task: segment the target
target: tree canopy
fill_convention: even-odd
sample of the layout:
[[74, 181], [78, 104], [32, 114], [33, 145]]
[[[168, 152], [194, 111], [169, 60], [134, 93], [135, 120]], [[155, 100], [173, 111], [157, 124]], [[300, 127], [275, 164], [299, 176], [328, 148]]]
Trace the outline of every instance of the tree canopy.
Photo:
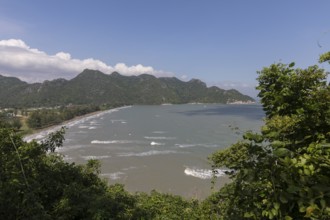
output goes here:
[[62, 156], [55, 152], [56, 148], [61, 147], [64, 140], [64, 128], [52, 134], [40, 143], [35, 142], [27, 143], [11, 129], [5, 128], [0, 128], [0, 219], [106, 219], [198, 219], [196, 216], [199, 210], [198, 201], [188, 201], [179, 196], [164, 194], [153, 191], [150, 195], [143, 193], [132, 194], [126, 191], [123, 185], [118, 184], [110, 185], [98, 176], [100, 172], [100, 161], [90, 159], [86, 165], [78, 165], [64, 161]]
[[[261, 101], [266, 114], [265, 123], [260, 133], [248, 132], [243, 135], [243, 139], [227, 149], [216, 152], [210, 158], [215, 168], [226, 167], [230, 169], [228, 173], [232, 181], [213, 196], [211, 201], [219, 213], [219, 219], [283, 219], [287, 220], [294, 219], [330, 219], [330, 97], [330, 87], [327, 83], [327, 72], [315, 65], [304, 69], [294, 68], [295, 64], [284, 64], [278, 63], [262, 69], [258, 74], [259, 87], [257, 87]], [[326, 61], [326, 54], [319, 60]]]

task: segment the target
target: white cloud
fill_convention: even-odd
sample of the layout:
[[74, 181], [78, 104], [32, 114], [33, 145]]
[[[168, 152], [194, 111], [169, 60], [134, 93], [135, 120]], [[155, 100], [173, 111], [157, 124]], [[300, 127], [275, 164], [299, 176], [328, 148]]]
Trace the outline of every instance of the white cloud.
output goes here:
[[188, 79], [188, 76], [187, 75], [183, 75], [179, 78], [184, 81]]
[[124, 75], [139, 75], [144, 73], [154, 75], [158, 77], [161, 76], [173, 76], [172, 73], [156, 70], [150, 66], [144, 66], [140, 64], [133, 66], [128, 66], [123, 63], [119, 63], [114, 66], [108, 65], [102, 61], [91, 58], [81, 60], [72, 58], [70, 54], [65, 52], [59, 52], [54, 55], [50, 55], [38, 49], [31, 48], [23, 41], [19, 39], [11, 39], [7, 40], [0, 40], [0, 74], [10, 76], [20, 77], [23, 80], [30, 82], [49, 80], [57, 78], [64, 78], [69, 79], [74, 77], [85, 69], [92, 69], [99, 70], [107, 74], [111, 74], [112, 72], [116, 71]]

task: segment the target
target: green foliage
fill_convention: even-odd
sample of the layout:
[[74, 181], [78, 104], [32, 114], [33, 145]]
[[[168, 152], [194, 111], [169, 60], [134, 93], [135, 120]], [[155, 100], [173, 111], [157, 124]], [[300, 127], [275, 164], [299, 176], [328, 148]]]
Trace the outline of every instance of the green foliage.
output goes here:
[[182, 197], [168, 194], [163, 194], [156, 191], [151, 191], [150, 195], [143, 193], [137, 194], [137, 216], [136, 214], [137, 219], [190, 219], [199, 219], [199, 206], [198, 202], [194, 200], [190, 201], [185, 201]]
[[[65, 127], [62, 127], [61, 129], [54, 133], [50, 133], [46, 139], [42, 140], [40, 146], [46, 150], [44, 151], [47, 151], [54, 152], [56, 148], [58, 148], [62, 146], [65, 139], [64, 136], [65, 131]], [[88, 162], [87, 167], [89, 166], [89, 163]], [[93, 162], [91, 161], [89, 162], [91, 163]]]
[[294, 62], [288, 65], [282, 64], [274, 64], [260, 71], [258, 77], [261, 102], [266, 113], [265, 125], [262, 127], [260, 135], [249, 132], [243, 135], [243, 140], [233, 145], [227, 149], [216, 152], [210, 158], [213, 163], [214, 168], [225, 167], [230, 169], [229, 175], [232, 181], [208, 199], [209, 210], [215, 210], [221, 219], [330, 219], [330, 213], [330, 113], [330, 86], [326, 83], [327, 73], [315, 65], [304, 69], [294, 69]]
[[254, 101], [251, 97], [243, 95], [236, 90], [225, 90], [214, 87], [208, 88], [205, 83], [195, 79], [185, 82], [181, 81], [176, 78], [157, 78], [153, 76], [145, 74], [137, 76], [123, 76], [115, 72], [110, 75], [107, 75], [99, 71], [91, 70], [86, 69], [76, 77], [68, 81], [63, 79], [59, 79], [51, 81], [46, 81], [42, 83], [28, 84], [12, 77], [5, 77], [0, 75], [0, 107], [18, 107], [22, 108], [33, 107], [45, 107], [64, 106], [72, 104], [75, 105], [89, 105], [106, 106], [110, 108], [127, 105], [140, 104], [155, 104], [170, 103], [179, 104], [192, 102], [215, 103], [226, 103], [232, 101]]
[[64, 128], [52, 134], [40, 143], [35, 142], [25, 143], [20, 136], [8, 129], [0, 128], [0, 219], [98, 219], [199, 219], [199, 205], [197, 201], [187, 201], [179, 196], [174, 196], [153, 191], [150, 195], [144, 193], [133, 195], [129, 193], [119, 184], [108, 186], [106, 182], [98, 177], [101, 164], [96, 160], [89, 160], [86, 165], [77, 165], [63, 161], [62, 155], [55, 153], [55, 149], [62, 146], [64, 139]]
[[80, 106], [75, 106], [65, 107], [50, 109], [45, 109], [35, 110], [31, 112], [27, 120], [27, 123], [30, 128], [38, 129], [49, 126], [58, 124], [66, 120], [69, 120], [77, 116], [79, 116], [100, 110], [101, 109], [97, 106], [93, 105], [78, 105]]
[[22, 124], [20, 120], [14, 113], [14, 112], [3, 111], [1, 112], [0, 110], [0, 127], [12, 128], [16, 130], [19, 130], [22, 126]]
[[330, 64], [330, 50], [329, 52], [325, 53], [320, 56], [319, 61], [321, 63], [325, 62], [329, 62]]
[[108, 188], [107, 184], [96, 175], [99, 173], [99, 163], [95, 161], [89, 161], [86, 166], [71, 164], [64, 162], [61, 156], [54, 153], [50, 154], [46, 152], [53, 152], [55, 147], [60, 146], [63, 140], [63, 130], [54, 134], [41, 144], [35, 142], [27, 143], [22, 141], [21, 137], [9, 130], [0, 128], [0, 183], [0, 219], [129, 219], [131, 213], [129, 210], [132, 203], [126, 202], [129, 200], [135, 201], [133, 197], [124, 191], [113, 190], [114, 188]]

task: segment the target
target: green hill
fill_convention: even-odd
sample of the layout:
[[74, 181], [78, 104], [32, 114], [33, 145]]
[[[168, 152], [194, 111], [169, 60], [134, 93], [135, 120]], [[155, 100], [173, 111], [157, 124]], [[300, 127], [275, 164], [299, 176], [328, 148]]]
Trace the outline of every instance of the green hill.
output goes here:
[[0, 76], [0, 108], [11, 107], [30, 107], [53, 106], [73, 104], [84, 104], [105, 105], [113, 107], [122, 105], [145, 104], [156, 104], [169, 103], [178, 104], [194, 102], [205, 103], [226, 103], [236, 101], [244, 101], [242, 102], [255, 101], [250, 97], [242, 94], [236, 90], [225, 90], [215, 87], [208, 88], [205, 83], [197, 79], [193, 79], [187, 82], [182, 81], [174, 77], [165, 77], [157, 78], [151, 75], [144, 74], [137, 76], [123, 76], [116, 72], [109, 75], [105, 74], [99, 71], [86, 69], [72, 80], [59, 79], [37, 83], [29, 84], [13, 77]]

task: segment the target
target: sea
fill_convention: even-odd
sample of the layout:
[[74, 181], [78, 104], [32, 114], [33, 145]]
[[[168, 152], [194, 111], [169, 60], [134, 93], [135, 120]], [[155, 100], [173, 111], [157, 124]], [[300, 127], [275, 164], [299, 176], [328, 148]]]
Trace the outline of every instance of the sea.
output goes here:
[[[263, 124], [264, 113], [261, 106], [257, 104], [237, 104], [233, 105], [207, 104], [197, 104], [145, 106], [128, 106], [110, 110], [69, 122], [66, 125], [65, 144], [56, 151], [62, 155], [68, 163], [84, 164], [91, 159], [98, 159], [101, 163], [101, 172], [100, 177], [106, 180], [111, 184], [120, 183], [125, 185], [125, 189], [131, 192], [149, 192], [154, 189], [160, 192], [180, 195], [189, 198], [203, 199], [212, 193], [212, 179], [213, 175], [208, 157], [215, 152], [228, 147], [241, 139], [243, 133], [249, 130], [258, 132]], [[213, 190], [217, 190], [231, 180], [225, 175], [226, 167], [217, 169], [217, 180]], [[39, 140], [44, 138], [48, 133], [60, 128], [56, 127], [24, 138], [28, 141], [34, 139]]]

